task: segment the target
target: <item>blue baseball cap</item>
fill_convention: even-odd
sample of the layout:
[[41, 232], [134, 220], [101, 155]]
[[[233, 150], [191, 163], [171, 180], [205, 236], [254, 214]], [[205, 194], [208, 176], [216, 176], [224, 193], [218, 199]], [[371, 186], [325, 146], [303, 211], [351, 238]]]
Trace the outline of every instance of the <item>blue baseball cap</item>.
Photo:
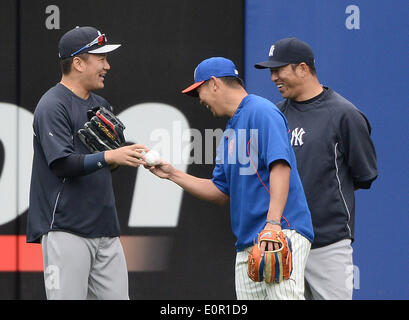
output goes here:
[[218, 78], [221, 77], [234, 77], [238, 78], [238, 71], [235, 65], [231, 60], [221, 57], [213, 57], [203, 61], [195, 68], [194, 75], [194, 83], [190, 86], [182, 91], [183, 94], [187, 94], [193, 96], [198, 96], [196, 89], [213, 76]]

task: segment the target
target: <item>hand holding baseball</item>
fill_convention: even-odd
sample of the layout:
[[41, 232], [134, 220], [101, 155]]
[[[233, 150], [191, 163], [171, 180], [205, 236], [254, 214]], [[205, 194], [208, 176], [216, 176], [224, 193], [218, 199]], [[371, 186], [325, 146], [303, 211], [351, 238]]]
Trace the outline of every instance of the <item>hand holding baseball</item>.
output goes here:
[[161, 161], [159, 165], [151, 166], [145, 166], [145, 168], [149, 169], [151, 172], [152, 173], [158, 177], [164, 179], [170, 179], [172, 175], [176, 170], [171, 164], [165, 161], [161, 160]]
[[113, 150], [105, 151], [105, 160], [110, 166], [125, 165], [133, 167], [137, 167], [144, 164], [142, 152], [148, 149], [144, 145], [136, 144], [126, 146]]
[[151, 150], [144, 154], [145, 162], [146, 162], [148, 166], [154, 166], [159, 165], [162, 161], [160, 157], [160, 154], [155, 150]]
[[161, 159], [160, 155], [157, 151], [152, 149], [142, 155], [145, 162], [144, 167], [149, 170], [155, 175], [160, 178], [165, 179], [169, 179], [176, 170], [171, 164]]

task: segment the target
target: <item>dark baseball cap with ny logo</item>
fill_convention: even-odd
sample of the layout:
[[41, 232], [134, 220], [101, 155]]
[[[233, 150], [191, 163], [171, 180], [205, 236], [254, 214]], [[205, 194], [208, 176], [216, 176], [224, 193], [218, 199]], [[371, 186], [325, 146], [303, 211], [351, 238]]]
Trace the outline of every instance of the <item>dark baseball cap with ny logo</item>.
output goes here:
[[312, 50], [310, 46], [306, 43], [294, 37], [282, 39], [276, 42], [270, 47], [269, 56], [268, 61], [259, 62], [253, 66], [258, 69], [272, 68], [276, 68], [284, 66], [290, 64], [298, 64], [304, 62], [308, 65], [313, 67], [315, 63], [314, 55]]

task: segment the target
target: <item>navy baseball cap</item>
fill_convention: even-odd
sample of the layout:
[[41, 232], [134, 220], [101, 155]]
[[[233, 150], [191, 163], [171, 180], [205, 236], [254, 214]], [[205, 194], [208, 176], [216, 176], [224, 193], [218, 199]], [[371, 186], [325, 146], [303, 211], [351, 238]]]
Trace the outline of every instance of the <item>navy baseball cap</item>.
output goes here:
[[110, 52], [116, 49], [122, 45], [118, 44], [107, 44], [107, 39], [105, 35], [100, 32], [100, 31], [93, 27], [85, 26], [87, 27], [77, 27], [65, 33], [61, 38], [59, 42], [59, 57], [63, 59], [74, 56], [78, 54], [84, 53], [101, 54]]
[[218, 77], [234, 77], [238, 78], [238, 71], [235, 65], [231, 60], [221, 57], [213, 57], [203, 61], [195, 68], [194, 75], [194, 83], [190, 86], [182, 91], [182, 93], [197, 97], [198, 95], [196, 89], [206, 81], [210, 79], [213, 76]]
[[310, 66], [314, 66], [315, 61], [313, 52], [310, 46], [306, 43], [294, 37], [282, 39], [274, 43], [271, 47], [269, 53], [269, 57], [267, 61], [259, 62], [253, 66], [258, 69], [272, 68], [276, 68], [284, 66], [290, 64], [298, 64], [304, 62]]

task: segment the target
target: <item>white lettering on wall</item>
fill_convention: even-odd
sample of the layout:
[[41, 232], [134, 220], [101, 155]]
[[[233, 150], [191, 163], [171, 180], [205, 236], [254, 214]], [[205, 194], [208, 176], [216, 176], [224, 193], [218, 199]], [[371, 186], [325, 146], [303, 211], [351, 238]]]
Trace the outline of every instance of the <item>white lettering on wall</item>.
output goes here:
[[350, 5], [346, 7], [345, 13], [350, 15], [346, 18], [345, 25], [348, 30], [353, 30], [355, 29], [359, 30], [360, 28], [360, 10], [358, 6], [354, 5]]

